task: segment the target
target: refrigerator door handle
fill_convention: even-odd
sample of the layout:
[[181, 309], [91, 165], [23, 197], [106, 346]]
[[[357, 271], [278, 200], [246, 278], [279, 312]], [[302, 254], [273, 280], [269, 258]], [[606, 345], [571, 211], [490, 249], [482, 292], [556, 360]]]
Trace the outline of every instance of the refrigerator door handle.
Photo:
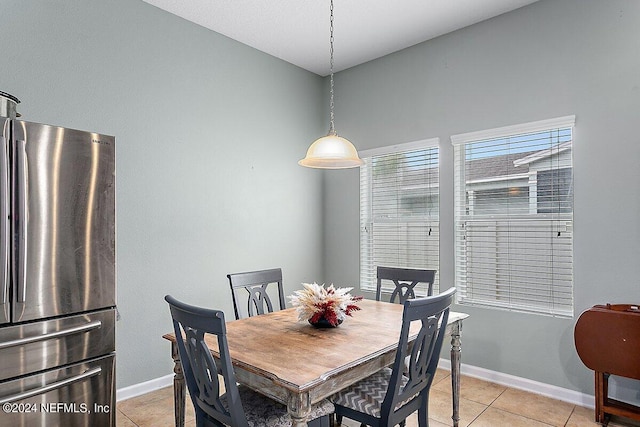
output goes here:
[[[27, 282], [26, 278], [28, 230], [27, 224], [28, 222], [28, 203], [27, 196], [28, 182], [26, 144], [25, 140], [16, 140], [17, 165], [19, 189], [17, 208], [18, 221], [20, 225], [19, 236], [19, 248], [17, 272], [17, 294], [16, 303], [24, 305], [26, 296], [26, 290]], [[19, 318], [22, 316], [22, 310], [20, 310]]]
[[58, 389], [66, 386], [100, 374], [102, 370], [101, 366], [87, 370], [83, 373], [45, 386], [30, 390], [17, 394], [5, 397], [0, 399], [0, 404], [19, 401], [25, 399], [42, 394], [46, 393], [52, 390]]
[[[0, 305], [4, 306], [7, 302], [8, 297], [9, 271], [9, 244], [10, 246], [9, 225], [9, 167], [7, 150], [8, 150], [6, 135], [7, 135], [7, 129], [5, 126], [4, 134], [0, 135], [0, 164], [4, 166], [0, 176], [0, 234], [2, 237], [2, 242], [0, 242], [0, 262], [3, 264], [0, 273]], [[5, 306], [5, 319], [8, 320], [8, 313]]]
[[86, 324], [68, 328], [53, 332], [16, 339], [0, 343], [0, 350], [10, 347], [19, 346], [27, 344], [61, 337], [69, 335], [88, 332], [92, 330], [100, 328], [102, 325], [102, 321], [94, 321]]

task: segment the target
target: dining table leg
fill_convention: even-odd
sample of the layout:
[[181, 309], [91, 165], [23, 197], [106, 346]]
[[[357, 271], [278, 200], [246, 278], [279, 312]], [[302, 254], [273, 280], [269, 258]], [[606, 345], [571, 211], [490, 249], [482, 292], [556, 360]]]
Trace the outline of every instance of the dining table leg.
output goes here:
[[181, 365], [177, 346], [176, 342], [172, 342], [171, 347], [171, 351], [174, 364], [174, 380], [173, 384], [174, 392], [174, 405], [175, 427], [184, 427], [185, 421], [185, 380]]
[[288, 399], [287, 409], [292, 421], [292, 427], [308, 427], [307, 418], [311, 411], [310, 397], [308, 393], [297, 394], [291, 393]]
[[460, 337], [462, 328], [462, 322], [458, 321], [453, 326], [451, 334], [451, 351], [450, 355], [451, 361], [452, 398], [453, 410], [452, 421], [453, 419], [453, 427], [458, 427], [460, 418], [459, 413], [460, 387], [461, 352], [461, 341]]

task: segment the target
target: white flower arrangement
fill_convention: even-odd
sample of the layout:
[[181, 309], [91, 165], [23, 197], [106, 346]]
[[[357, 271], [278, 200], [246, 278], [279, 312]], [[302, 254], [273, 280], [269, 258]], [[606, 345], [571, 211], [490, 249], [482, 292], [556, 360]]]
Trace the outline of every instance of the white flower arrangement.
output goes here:
[[332, 326], [337, 327], [347, 316], [351, 316], [353, 311], [361, 310], [356, 303], [362, 299], [362, 297], [353, 297], [349, 292], [353, 289], [352, 287], [342, 288], [336, 288], [332, 285], [325, 289], [324, 285], [319, 285], [315, 282], [312, 284], [306, 283], [302, 283], [304, 289], [296, 291], [289, 298], [292, 305], [296, 308], [299, 321], [308, 321], [312, 324], [316, 324], [324, 319]]

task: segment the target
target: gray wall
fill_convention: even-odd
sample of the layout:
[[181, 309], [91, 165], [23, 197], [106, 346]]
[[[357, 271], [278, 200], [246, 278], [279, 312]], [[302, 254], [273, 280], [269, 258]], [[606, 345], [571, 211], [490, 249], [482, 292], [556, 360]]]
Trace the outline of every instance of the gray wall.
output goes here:
[[296, 165], [314, 139], [326, 132], [325, 89], [322, 78], [138, 1], [124, 0], [1, 0], [0, 5], [0, 89], [19, 97], [23, 119], [115, 135], [117, 151], [117, 252], [118, 308], [122, 317], [117, 326], [117, 388], [121, 388], [172, 373], [169, 344], [160, 337], [171, 329], [169, 313], [163, 298], [168, 293], [189, 302], [224, 309], [229, 319], [233, 314], [226, 273], [282, 266], [288, 295], [303, 281], [321, 280], [322, 173]]
[[[574, 149], [575, 209], [574, 267], [575, 277], [575, 319], [564, 319], [459, 306], [454, 308], [471, 314], [463, 333], [463, 363], [522, 377], [590, 394], [594, 393], [592, 374], [579, 361], [573, 343], [573, 328], [578, 315], [592, 305], [609, 302], [640, 303], [640, 230], [638, 225], [640, 216], [640, 139], [637, 126], [640, 115], [640, 2], [633, 0], [543, 0], [529, 6], [340, 73], [336, 80], [336, 128], [361, 150], [433, 137], [441, 138], [440, 222], [441, 226], [440, 284], [443, 289], [454, 283], [453, 152], [449, 137], [455, 134], [575, 114], [576, 118]], [[358, 283], [358, 172], [351, 170], [325, 174], [325, 280], [343, 284]], [[628, 400], [638, 399], [638, 385], [618, 381], [617, 393]]]

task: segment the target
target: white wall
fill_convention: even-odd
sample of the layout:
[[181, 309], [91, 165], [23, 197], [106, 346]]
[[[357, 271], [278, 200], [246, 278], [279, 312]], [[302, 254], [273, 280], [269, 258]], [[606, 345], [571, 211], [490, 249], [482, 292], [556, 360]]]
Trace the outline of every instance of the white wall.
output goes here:
[[[453, 155], [450, 135], [575, 114], [574, 155], [574, 227], [575, 319], [564, 319], [459, 306], [454, 309], [471, 313], [463, 334], [463, 363], [537, 381], [593, 395], [593, 376], [576, 356], [573, 340], [573, 326], [580, 313], [594, 304], [622, 302], [640, 303], [640, 228], [637, 223], [640, 216], [640, 139], [637, 127], [640, 110], [640, 2], [633, 0], [542, 0], [524, 8], [337, 74], [336, 79], [336, 125], [342, 135], [350, 139], [360, 150], [434, 137], [441, 138], [440, 218], [441, 222], [440, 282], [442, 290], [454, 284]], [[346, 284], [358, 284], [358, 171], [350, 170], [325, 173], [325, 281]], [[640, 400], [638, 382], [619, 381], [613, 385], [613, 393], [628, 400]]]
[[24, 119], [115, 135], [117, 155], [117, 265], [119, 321], [117, 325], [117, 388], [121, 388], [173, 373], [169, 343], [160, 337], [171, 330], [169, 310], [163, 298], [166, 293], [191, 303], [223, 309], [228, 318], [234, 316], [226, 273], [282, 266], [288, 295], [304, 281], [321, 280], [321, 173], [296, 165], [311, 142], [326, 131], [324, 79], [139, 1], [123, 0], [3, 0], [0, 4], [1, 76], [0, 89], [21, 99], [19, 109]]

